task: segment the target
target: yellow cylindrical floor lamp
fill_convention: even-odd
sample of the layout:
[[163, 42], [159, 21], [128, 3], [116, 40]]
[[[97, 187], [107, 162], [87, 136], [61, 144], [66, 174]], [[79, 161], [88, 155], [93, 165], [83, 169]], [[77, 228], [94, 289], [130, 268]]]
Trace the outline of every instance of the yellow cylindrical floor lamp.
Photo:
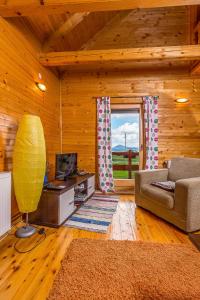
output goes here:
[[14, 186], [15, 194], [19, 209], [19, 211], [26, 214], [26, 225], [17, 229], [16, 234], [17, 237], [28, 237], [32, 235], [36, 232], [36, 227], [29, 225], [28, 218], [28, 213], [35, 211], [37, 208], [38, 204], [41, 194], [43, 186], [46, 164], [46, 154], [44, 134], [42, 124], [40, 119], [38, 116], [30, 115], [24, 115], [20, 123], [17, 133], [16, 140], [14, 148], [13, 161], [13, 174]]

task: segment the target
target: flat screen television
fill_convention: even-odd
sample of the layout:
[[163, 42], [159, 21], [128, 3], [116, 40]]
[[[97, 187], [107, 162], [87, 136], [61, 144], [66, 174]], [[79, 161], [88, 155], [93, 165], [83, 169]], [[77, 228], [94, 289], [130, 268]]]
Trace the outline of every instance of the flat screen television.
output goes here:
[[77, 153], [67, 153], [63, 154], [56, 154], [56, 171], [55, 178], [59, 180], [64, 180], [68, 178], [66, 177], [70, 177], [73, 176], [77, 174]]

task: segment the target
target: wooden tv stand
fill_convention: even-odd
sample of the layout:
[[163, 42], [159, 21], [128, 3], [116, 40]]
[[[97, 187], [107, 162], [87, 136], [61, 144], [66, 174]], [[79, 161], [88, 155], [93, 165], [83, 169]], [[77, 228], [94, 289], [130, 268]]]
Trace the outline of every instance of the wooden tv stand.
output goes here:
[[52, 183], [64, 186], [66, 187], [61, 190], [55, 190], [43, 189], [43, 191], [38, 205], [38, 209], [34, 212], [29, 214], [29, 219], [30, 223], [36, 224], [53, 227], [58, 227], [63, 224], [66, 220], [76, 209], [76, 207], [74, 203], [75, 199], [75, 191], [80, 184], [84, 185], [85, 189], [85, 195], [86, 193], [85, 201], [94, 193], [95, 189], [95, 174], [88, 174], [81, 176], [76, 176], [65, 181], [55, 181]]

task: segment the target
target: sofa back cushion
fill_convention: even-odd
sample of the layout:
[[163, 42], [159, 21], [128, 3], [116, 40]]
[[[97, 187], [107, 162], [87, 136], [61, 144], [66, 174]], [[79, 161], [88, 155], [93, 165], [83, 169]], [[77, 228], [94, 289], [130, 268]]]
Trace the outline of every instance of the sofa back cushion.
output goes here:
[[200, 159], [192, 158], [184, 158], [180, 157], [182, 158], [174, 158], [171, 160], [171, 164], [169, 170], [168, 176], [168, 180], [172, 181], [176, 181], [180, 179], [183, 179], [196, 177], [200, 177]]

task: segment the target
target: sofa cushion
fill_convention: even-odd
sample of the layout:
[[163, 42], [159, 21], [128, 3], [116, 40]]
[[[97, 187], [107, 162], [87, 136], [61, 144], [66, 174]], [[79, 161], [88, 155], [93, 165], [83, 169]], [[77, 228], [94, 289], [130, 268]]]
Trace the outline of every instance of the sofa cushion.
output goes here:
[[172, 209], [174, 206], [174, 193], [163, 190], [150, 184], [145, 184], [141, 186], [141, 191], [144, 196], [157, 203], [157, 204], [169, 209]]
[[173, 158], [171, 161], [171, 165], [169, 169], [168, 178], [168, 180], [173, 181], [178, 181], [176, 180], [191, 178], [196, 177], [200, 177], [200, 159], [192, 158]]

